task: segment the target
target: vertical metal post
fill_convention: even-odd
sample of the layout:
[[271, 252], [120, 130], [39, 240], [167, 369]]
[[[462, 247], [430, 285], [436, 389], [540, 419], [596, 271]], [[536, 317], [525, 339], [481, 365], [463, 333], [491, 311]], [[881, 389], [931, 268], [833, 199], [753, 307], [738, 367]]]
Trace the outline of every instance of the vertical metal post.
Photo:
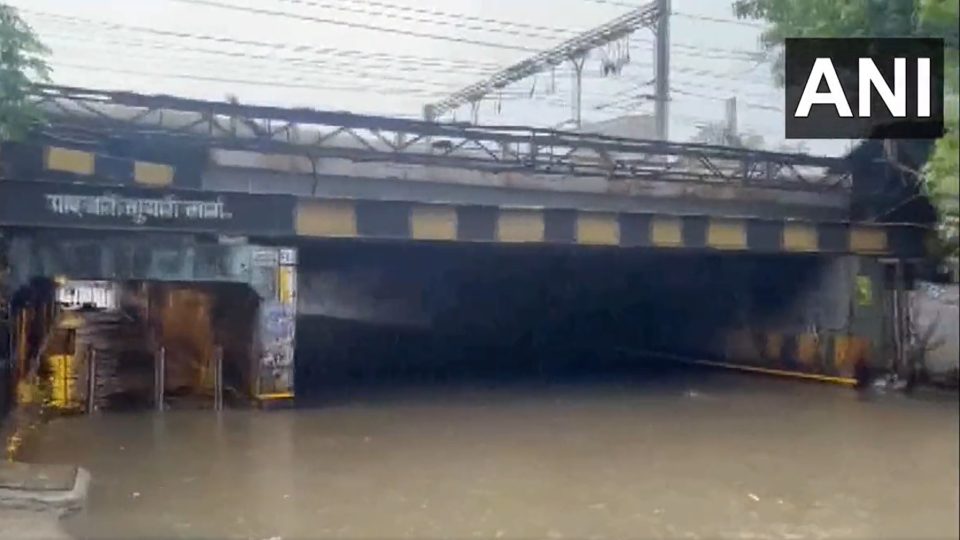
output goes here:
[[891, 286], [891, 324], [893, 335], [893, 354], [888, 366], [889, 374], [895, 376], [899, 376], [904, 366], [906, 336], [903, 321], [903, 305], [904, 301], [902, 281], [902, 265], [901, 261], [894, 261], [891, 266], [892, 281]]
[[96, 409], [96, 349], [90, 346], [88, 350], [87, 359], [87, 410], [88, 414], [94, 413]]
[[165, 380], [165, 347], [161, 347], [155, 357], [154, 392], [154, 404], [156, 410], [162, 412], [164, 408]]
[[63, 376], [60, 377], [62, 402], [59, 404], [63, 407], [68, 407], [70, 403], [69, 394], [69, 382], [70, 378], [68, 374], [70, 366], [66, 355], [61, 355], [59, 358], [59, 364], [58, 368]]
[[570, 58], [574, 69], [572, 76], [572, 93], [571, 97], [572, 119], [575, 125], [576, 129], [580, 129], [582, 125], [582, 71], [585, 61], [585, 57]]
[[738, 122], [737, 99], [735, 96], [728, 99], [725, 103], [725, 128], [728, 141], [727, 144], [732, 145], [737, 138], [738, 134]]
[[897, 344], [896, 357], [898, 373], [908, 377], [911, 366], [906, 365], [908, 364], [907, 352], [909, 340], [908, 315], [909, 308], [905, 286], [906, 277], [905, 274], [904, 262], [897, 260], [895, 268], [896, 328]]
[[214, 389], [214, 407], [216, 411], [221, 411], [223, 407], [223, 347], [216, 347], [214, 360], [215, 364]]
[[470, 102], [471, 114], [471, 124], [475, 125], [479, 125], [479, 109], [481, 104], [481, 100], [478, 100]]
[[670, 22], [671, 0], [657, 0], [658, 8], [658, 20], [656, 28], [655, 65], [655, 116], [657, 136], [661, 140], [668, 140], [669, 134], [669, 92], [670, 84], [669, 80], [670, 68]]

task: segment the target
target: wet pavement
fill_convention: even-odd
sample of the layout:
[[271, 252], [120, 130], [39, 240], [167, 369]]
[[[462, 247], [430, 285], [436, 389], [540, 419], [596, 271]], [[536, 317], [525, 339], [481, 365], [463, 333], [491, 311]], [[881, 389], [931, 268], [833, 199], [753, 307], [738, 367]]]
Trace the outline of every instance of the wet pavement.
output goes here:
[[377, 538], [739, 538], [957, 538], [958, 532], [959, 434], [956, 396], [877, 396], [868, 400], [845, 388], [717, 372], [691, 371], [666, 377], [612, 377], [552, 383], [516, 382], [413, 385], [361, 392], [320, 408], [271, 411], [236, 410], [117, 413], [58, 419], [43, 427], [24, 447], [23, 459], [38, 462], [72, 462], [91, 470], [94, 480], [87, 509], [65, 521], [66, 530], [80, 538]]

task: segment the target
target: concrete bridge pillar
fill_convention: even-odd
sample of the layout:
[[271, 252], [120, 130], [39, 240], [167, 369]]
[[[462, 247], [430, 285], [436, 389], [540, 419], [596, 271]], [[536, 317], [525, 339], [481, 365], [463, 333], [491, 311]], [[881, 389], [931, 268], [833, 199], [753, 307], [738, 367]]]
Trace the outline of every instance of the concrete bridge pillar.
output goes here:
[[[288, 399], [293, 397], [295, 330], [297, 298], [297, 249], [260, 246], [244, 243], [218, 244], [190, 235], [97, 234], [79, 233], [66, 236], [52, 232], [35, 232], [11, 236], [9, 243], [10, 258], [9, 287], [15, 291], [33, 280], [105, 281], [123, 284], [164, 283], [181, 289], [193, 286], [217, 297], [220, 314], [214, 329], [218, 342], [211, 345], [223, 347], [232, 365], [236, 365], [246, 392], [258, 399]], [[255, 293], [256, 314], [253, 318], [252, 333], [242, 311], [250, 312], [243, 288], [230, 290], [223, 285], [242, 285]]]
[[294, 364], [298, 287], [297, 264], [297, 250], [293, 248], [277, 248], [255, 247], [253, 251], [253, 265], [250, 283], [261, 299], [257, 316], [254, 362], [257, 366], [252, 394], [261, 400], [291, 399], [294, 393]]

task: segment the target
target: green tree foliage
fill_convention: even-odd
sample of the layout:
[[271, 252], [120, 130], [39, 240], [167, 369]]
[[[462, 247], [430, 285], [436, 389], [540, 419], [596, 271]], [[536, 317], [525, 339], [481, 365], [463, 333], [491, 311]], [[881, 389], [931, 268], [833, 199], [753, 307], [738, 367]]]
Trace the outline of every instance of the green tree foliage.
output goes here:
[[45, 60], [49, 52], [36, 35], [32, 29], [19, 15], [18, 10], [0, 2], [0, 140], [15, 140], [23, 137], [34, 123], [40, 119], [40, 111], [28, 101], [28, 91], [31, 84], [49, 80], [49, 68]]
[[940, 206], [952, 224], [954, 243], [956, 244], [956, 228], [960, 195], [960, 165], [957, 158], [960, 153], [960, 100], [957, 95], [960, 90], [960, 58], [958, 54], [960, 9], [958, 0], [922, 0], [920, 8], [920, 27], [924, 33], [944, 37], [947, 44], [946, 55], [946, 84], [949, 98], [946, 104], [947, 135], [938, 144], [927, 166], [927, 173], [931, 181], [931, 190], [938, 200]]
[[[952, 92], [955, 105], [957, 100], [957, 93], [960, 88], [960, 65], [958, 53], [958, 46], [960, 39], [960, 0], [920, 0], [920, 5], [918, 11], [918, 34], [944, 38], [946, 45], [946, 59], [945, 63], [946, 71], [946, 83], [948, 90]], [[954, 110], [954, 120], [956, 117], [956, 110]]]
[[955, 222], [957, 212], [958, 186], [958, 77], [958, 0], [734, 0], [734, 10], [738, 17], [767, 20], [769, 26], [762, 35], [762, 43], [774, 61], [775, 72], [782, 84], [783, 46], [786, 37], [939, 37], [945, 40], [946, 67], [945, 82], [947, 102], [946, 118], [947, 135], [939, 141], [924, 171], [928, 189], [938, 203], [943, 216]]
[[[958, 0], [734, 0], [734, 8], [738, 17], [767, 20], [771, 24], [762, 35], [763, 44], [773, 55], [778, 64], [782, 65], [782, 45], [786, 37], [892, 37], [919, 36], [944, 38], [948, 55], [947, 67], [949, 87], [955, 91], [957, 86]], [[782, 70], [778, 69], [776, 73], [782, 76]]]

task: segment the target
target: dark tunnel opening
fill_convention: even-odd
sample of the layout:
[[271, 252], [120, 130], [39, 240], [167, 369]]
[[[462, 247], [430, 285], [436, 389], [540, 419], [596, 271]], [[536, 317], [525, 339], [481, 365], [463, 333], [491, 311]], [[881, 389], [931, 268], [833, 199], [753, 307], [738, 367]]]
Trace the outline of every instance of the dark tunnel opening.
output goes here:
[[825, 261], [813, 256], [780, 257], [713, 252], [672, 252], [569, 248], [358, 244], [349, 245], [332, 243], [301, 247], [295, 389], [299, 401], [325, 400], [407, 385], [449, 385], [463, 382], [572, 381], [660, 376], [691, 369], [650, 352], [709, 360], [723, 355], [723, 340], [730, 331], [759, 322], [798, 326], [796, 305], [817, 286]]

